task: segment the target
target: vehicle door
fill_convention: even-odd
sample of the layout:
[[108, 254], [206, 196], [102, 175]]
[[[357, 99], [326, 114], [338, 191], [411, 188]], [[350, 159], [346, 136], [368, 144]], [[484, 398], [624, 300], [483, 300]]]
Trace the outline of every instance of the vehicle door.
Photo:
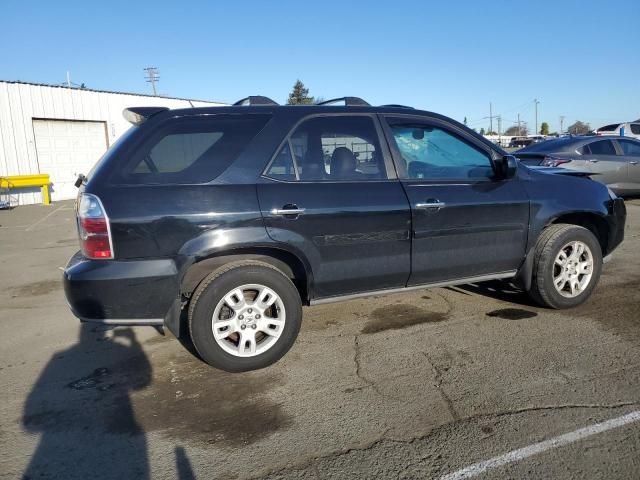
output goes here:
[[628, 178], [629, 188], [637, 192], [640, 192], [640, 141], [628, 139], [621, 139], [623, 138], [617, 140], [619, 154], [623, 157], [627, 164], [628, 172]]
[[582, 147], [582, 154], [586, 161], [586, 166], [589, 171], [595, 174], [594, 179], [609, 186], [617, 191], [626, 189], [625, 184], [629, 183], [628, 172], [628, 163], [626, 159], [617, 153], [615, 145], [611, 139], [601, 139], [587, 144]]
[[410, 208], [402, 186], [397, 178], [385, 143], [380, 141], [381, 129], [376, 115], [364, 114], [330, 114], [308, 116], [289, 134], [266, 169], [258, 187], [259, 202], [268, 233], [274, 241], [286, 243], [302, 252], [311, 266], [314, 282], [313, 297], [328, 297], [360, 292], [405, 286], [410, 272]]
[[529, 200], [519, 178], [501, 179], [494, 171], [492, 148], [463, 129], [443, 120], [428, 117], [386, 116], [385, 131], [389, 140], [395, 165], [410, 202], [412, 217], [412, 269], [409, 285], [440, 282], [457, 279], [485, 276], [493, 278], [503, 277], [515, 273], [525, 257], [529, 217]]

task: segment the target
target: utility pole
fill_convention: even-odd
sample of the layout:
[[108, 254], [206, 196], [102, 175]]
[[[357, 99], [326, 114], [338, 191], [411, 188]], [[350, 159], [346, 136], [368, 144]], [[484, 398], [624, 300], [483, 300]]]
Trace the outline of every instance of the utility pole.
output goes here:
[[491, 102], [489, 103], [490, 115], [489, 114], [490, 123], [489, 132], [492, 133], [493, 133], [493, 127], [492, 120], [493, 122], [492, 108], [492, 104]]
[[501, 134], [501, 115], [497, 115], [498, 133], [498, 142], [502, 147]]
[[539, 133], [538, 130], [538, 105], [540, 102], [536, 99], [534, 99], [535, 111], [535, 133], [536, 135]]
[[143, 69], [146, 73], [146, 81], [152, 85], [153, 93], [154, 96], [157, 96], [156, 87], [156, 82], [158, 82], [160, 78], [159, 75], [159, 71], [157, 67], [148, 67]]
[[517, 118], [518, 132], [518, 136], [522, 136], [521, 133], [521, 126], [520, 115], [518, 112]]
[[566, 116], [560, 116], [560, 134], [564, 133], [563, 132], [563, 125], [565, 117]]
[[67, 82], [67, 87], [70, 88], [71, 88], [70, 73], [69, 71], [66, 72]]

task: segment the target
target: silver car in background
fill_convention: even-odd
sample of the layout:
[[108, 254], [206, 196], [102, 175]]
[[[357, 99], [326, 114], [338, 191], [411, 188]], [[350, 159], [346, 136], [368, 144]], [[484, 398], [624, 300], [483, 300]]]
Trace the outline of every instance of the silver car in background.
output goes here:
[[530, 166], [536, 166], [557, 167], [588, 172], [593, 174], [592, 179], [605, 184], [619, 196], [640, 195], [640, 141], [632, 138], [615, 136], [574, 136], [564, 137], [530, 145], [514, 153], [521, 162]]

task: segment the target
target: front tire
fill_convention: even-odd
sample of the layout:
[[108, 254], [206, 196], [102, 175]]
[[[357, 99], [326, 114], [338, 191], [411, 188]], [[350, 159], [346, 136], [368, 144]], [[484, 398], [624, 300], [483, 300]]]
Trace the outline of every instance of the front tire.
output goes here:
[[541, 234], [535, 247], [532, 286], [529, 294], [538, 304], [557, 309], [570, 308], [581, 304], [588, 299], [598, 282], [602, 267], [602, 254], [600, 244], [592, 232], [585, 228], [579, 226], [567, 224], [555, 224], [546, 228]]
[[200, 283], [192, 297], [189, 309], [189, 327], [192, 341], [197, 351], [205, 362], [214, 367], [230, 372], [239, 372], [263, 368], [279, 360], [292, 346], [300, 329], [302, 314], [301, 301], [298, 291], [289, 278], [276, 268], [266, 263], [255, 261], [243, 261], [227, 265], [212, 273]]

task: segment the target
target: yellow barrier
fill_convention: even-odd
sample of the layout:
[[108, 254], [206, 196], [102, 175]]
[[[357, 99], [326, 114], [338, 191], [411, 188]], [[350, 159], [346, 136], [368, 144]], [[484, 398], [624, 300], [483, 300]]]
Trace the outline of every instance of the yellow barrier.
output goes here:
[[7, 188], [11, 189], [15, 188], [32, 187], [41, 187], [44, 204], [49, 205], [50, 203], [49, 187], [50, 183], [50, 178], [48, 174], [36, 174], [32, 175], [21, 175], [0, 177], [0, 188]]

